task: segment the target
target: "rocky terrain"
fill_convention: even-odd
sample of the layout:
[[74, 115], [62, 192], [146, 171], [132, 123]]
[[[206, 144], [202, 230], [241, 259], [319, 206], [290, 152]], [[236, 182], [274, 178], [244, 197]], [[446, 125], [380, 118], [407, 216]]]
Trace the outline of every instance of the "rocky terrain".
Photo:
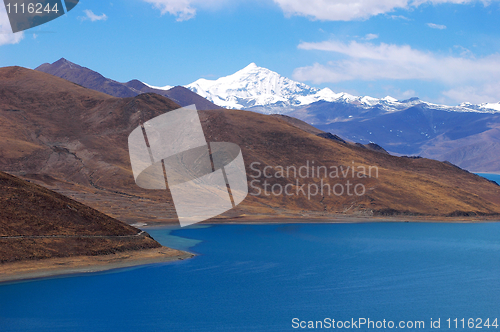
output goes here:
[[[419, 216], [426, 218], [492, 218], [500, 214], [500, 186], [450, 164], [422, 158], [396, 157], [330, 137], [321, 137], [305, 127], [282, 118], [247, 111], [218, 109], [199, 112], [207, 142], [233, 142], [241, 147], [248, 177], [249, 195], [240, 205], [218, 217], [217, 220], [254, 220], [284, 218], [321, 218], [325, 220], [338, 217]], [[129, 133], [142, 123], [159, 115], [179, 107], [175, 102], [157, 94], [145, 93], [135, 97], [119, 98], [94, 91], [48, 74], [19, 67], [0, 68], [0, 170], [23, 177], [74, 199], [129, 224], [178, 222], [169, 190], [145, 190], [136, 186], [132, 174], [127, 143]], [[313, 166], [340, 171], [339, 177], [311, 176], [301, 177], [291, 172], [287, 174], [276, 174], [280, 169], [305, 167], [312, 171]], [[309, 194], [301, 189], [320, 187], [322, 182], [345, 188], [358, 184], [362, 195], [322, 193]], [[277, 189], [287, 187], [292, 194], [266, 194], [273, 185]]]

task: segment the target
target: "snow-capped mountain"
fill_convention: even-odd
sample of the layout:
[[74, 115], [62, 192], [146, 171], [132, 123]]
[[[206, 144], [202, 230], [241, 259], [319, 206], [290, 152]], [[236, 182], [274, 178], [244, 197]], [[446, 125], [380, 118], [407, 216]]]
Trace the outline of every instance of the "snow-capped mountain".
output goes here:
[[149, 87], [153, 89], [164, 90], [169, 90], [173, 88], [174, 86], [167, 85], [162, 87], [153, 86], [143, 82], [142, 83]]
[[[354, 96], [347, 93], [336, 93], [328, 88], [319, 89], [284, 77], [266, 68], [260, 67], [254, 63], [251, 64], [231, 75], [214, 80], [200, 79], [185, 86], [187, 88], [217, 105], [226, 108], [251, 110], [266, 113], [274, 113], [285, 114], [293, 111], [300, 107], [306, 106], [319, 101], [338, 103], [343, 103], [366, 109], [376, 107], [388, 112], [399, 111], [418, 104], [424, 104], [431, 108], [439, 110], [461, 112], [469, 112], [492, 113], [500, 112], [500, 103], [494, 104], [485, 104], [473, 105], [469, 103], [464, 103], [458, 106], [448, 106], [429, 103], [416, 98], [401, 101], [389, 96], [382, 98], [375, 98], [367, 96]], [[171, 86], [156, 87], [143, 83], [152, 88], [164, 90], [168, 90]]]
[[311, 104], [318, 101], [337, 102], [348, 103], [367, 108], [377, 105], [381, 105], [389, 110], [395, 110], [406, 107], [390, 96], [380, 99], [369, 97], [359, 97], [344, 93], [334, 93], [330, 88], [319, 89], [291, 80], [263, 67], [258, 67], [255, 62], [231, 75], [214, 80], [200, 79], [185, 87], [220, 106], [235, 109], [249, 109], [266, 113], [287, 113], [299, 107]]
[[310, 104], [316, 101], [323, 100], [332, 101], [340, 98], [351, 99], [354, 97], [347, 94], [336, 94], [328, 88], [323, 89], [313, 88], [305, 84], [297, 82], [281, 76], [277, 73], [265, 68], [259, 67], [254, 63], [252, 63], [246, 67], [231, 75], [214, 80], [200, 79], [186, 86], [187, 88], [196, 93], [222, 107], [237, 109], [249, 109], [255, 107], [278, 110], [288, 110], [294, 107]]
[[470, 103], [463, 103], [459, 106], [464, 107], [469, 109], [473, 109], [478, 111], [487, 112], [495, 111], [500, 112], [500, 102], [496, 103], [485, 103], [474, 105]]

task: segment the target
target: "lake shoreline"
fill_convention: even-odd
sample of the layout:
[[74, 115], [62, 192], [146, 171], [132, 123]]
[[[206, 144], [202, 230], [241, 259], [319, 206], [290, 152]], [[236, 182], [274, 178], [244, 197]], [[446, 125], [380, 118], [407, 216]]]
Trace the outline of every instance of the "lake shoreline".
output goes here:
[[[230, 224], [246, 224], [250, 225], [267, 224], [274, 224], [301, 223], [305, 224], [314, 223], [340, 224], [347, 223], [384, 223], [388, 222], [403, 223], [407, 222], [438, 223], [481, 223], [500, 222], [500, 216], [494, 216], [456, 217], [422, 216], [409, 216], [401, 215], [399, 216], [376, 216], [339, 216], [333, 217], [303, 216], [289, 216], [285, 217], [273, 216], [244, 216], [225, 218], [214, 218], [192, 225], [205, 225]], [[178, 220], [170, 220], [166, 221], [152, 221], [149, 223], [141, 224], [140, 228], [145, 229], [159, 227], [166, 227], [179, 226]]]
[[188, 252], [165, 247], [134, 251], [127, 251], [108, 255], [94, 256], [82, 256], [44, 259], [31, 261], [23, 261], [0, 264], [0, 285], [15, 282], [31, 280], [50, 277], [107, 271], [124, 268], [160, 263], [177, 261], [192, 258], [195, 254]]
[[1, 285], [3, 330], [15, 332], [24, 331], [50, 332], [63, 331], [216, 331], [221, 329], [243, 331], [279, 331], [289, 329], [293, 316], [306, 321], [332, 317], [332, 312], [338, 317], [372, 317], [372, 321], [386, 319], [396, 321], [426, 321], [422, 331], [428, 331], [430, 319], [441, 317], [441, 324], [449, 317], [466, 317], [477, 311], [483, 319], [497, 317], [500, 265], [494, 264], [500, 257], [497, 235], [500, 231], [500, 223], [457, 224], [447, 223], [374, 223], [361, 224], [285, 224], [194, 226], [181, 229], [172, 227], [152, 229], [150, 234], [164, 245], [181, 244], [178, 248], [197, 253], [195, 259], [174, 263], [162, 263], [98, 273], [70, 275]]
[[[164, 247], [135, 251], [128, 251], [114, 254], [98, 256], [83, 256], [47, 259], [31, 261], [23, 261], [0, 264], [0, 285], [8, 283], [67, 275], [107, 271], [130, 267], [182, 260], [192, 258], [195, 254], [185, 251]], [[257, 216], [242, 216], [235, 218], [215, 218], [193, 225], [204, 226], [235, 224], [253, 225], [272, 224], [342, 224], [381, 223], [487, 223], [500, 222], [500, 217], [448, 217], [410, 216], [383, 217], [353, 216], [322, 217], [305, 216], [297, 217], [293, 216], [283, 217]], [[141, 229], [171, 227], [177, 228], [179, 224], [177, 220], [153, 222], [141, 226]]]

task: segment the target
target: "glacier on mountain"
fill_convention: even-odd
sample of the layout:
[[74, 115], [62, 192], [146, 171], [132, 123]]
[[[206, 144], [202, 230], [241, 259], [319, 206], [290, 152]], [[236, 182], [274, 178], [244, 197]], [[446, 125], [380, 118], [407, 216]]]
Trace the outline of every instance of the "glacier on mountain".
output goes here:
[[[344, 103], [363, 108], [378, 107], [388, 112], [399, 111], [420, 104], [426, 105], [435, 109], [447, 111], [493, 113], [500, 112], [500, 103], [489, 103], [474, 105], [467, 103], [463, 103], [458, 106], [451, 106], [441, 105], [425, 102], [417, 98], [400, 101], [390, 96], [378, 99], [368, 96], [354, 96], [347, 93], [336, 93], [328, 88], [319, 89], [284, 77], [266, 68], [260, 67], [253, 63], [233, 74], [213, 80], [199, 79], [185, 87], [205, 98], [217, 105], [225, 108], [251, 110], [269, 114], [273, 113], [284, 114], [291, 112], [299, 108], [321, 101], [335, 103]], [[171, 86], [156, 87], [143, 83], [150, 87], [167, 91]]]

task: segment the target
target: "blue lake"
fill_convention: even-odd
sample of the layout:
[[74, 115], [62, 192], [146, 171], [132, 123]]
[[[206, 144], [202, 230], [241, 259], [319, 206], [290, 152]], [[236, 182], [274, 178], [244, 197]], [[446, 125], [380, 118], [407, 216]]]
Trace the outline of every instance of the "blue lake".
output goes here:
[[498, 184], [500, 184], [500, 174], [488, 173], [474, 173], [480, 176], [484, 177], [490, 180], [494, 181]]
[[430, 320], [441, 319], [441, 328], [446, 327], [446, 319], [490, 318], [490, 322], [500, 317], [500, 223], [461, 224], [427, 223], [365, 223], [361, 224], [304, 224], [222, 225], [176, 229], [148, 229], [150, 234], [164, 244], [190, 250], [198, 254], [195, 258], [180, 262], [152, 265], [101, 273], [38, 280], [0, 285], [0, 331], [281, 331], [293, 331], [292, 320], [316, 321], [328, 318], [343, 321], [364, 318], [374, 321], [425, 321], [425, 328], [419, 331], [430, 331]]

